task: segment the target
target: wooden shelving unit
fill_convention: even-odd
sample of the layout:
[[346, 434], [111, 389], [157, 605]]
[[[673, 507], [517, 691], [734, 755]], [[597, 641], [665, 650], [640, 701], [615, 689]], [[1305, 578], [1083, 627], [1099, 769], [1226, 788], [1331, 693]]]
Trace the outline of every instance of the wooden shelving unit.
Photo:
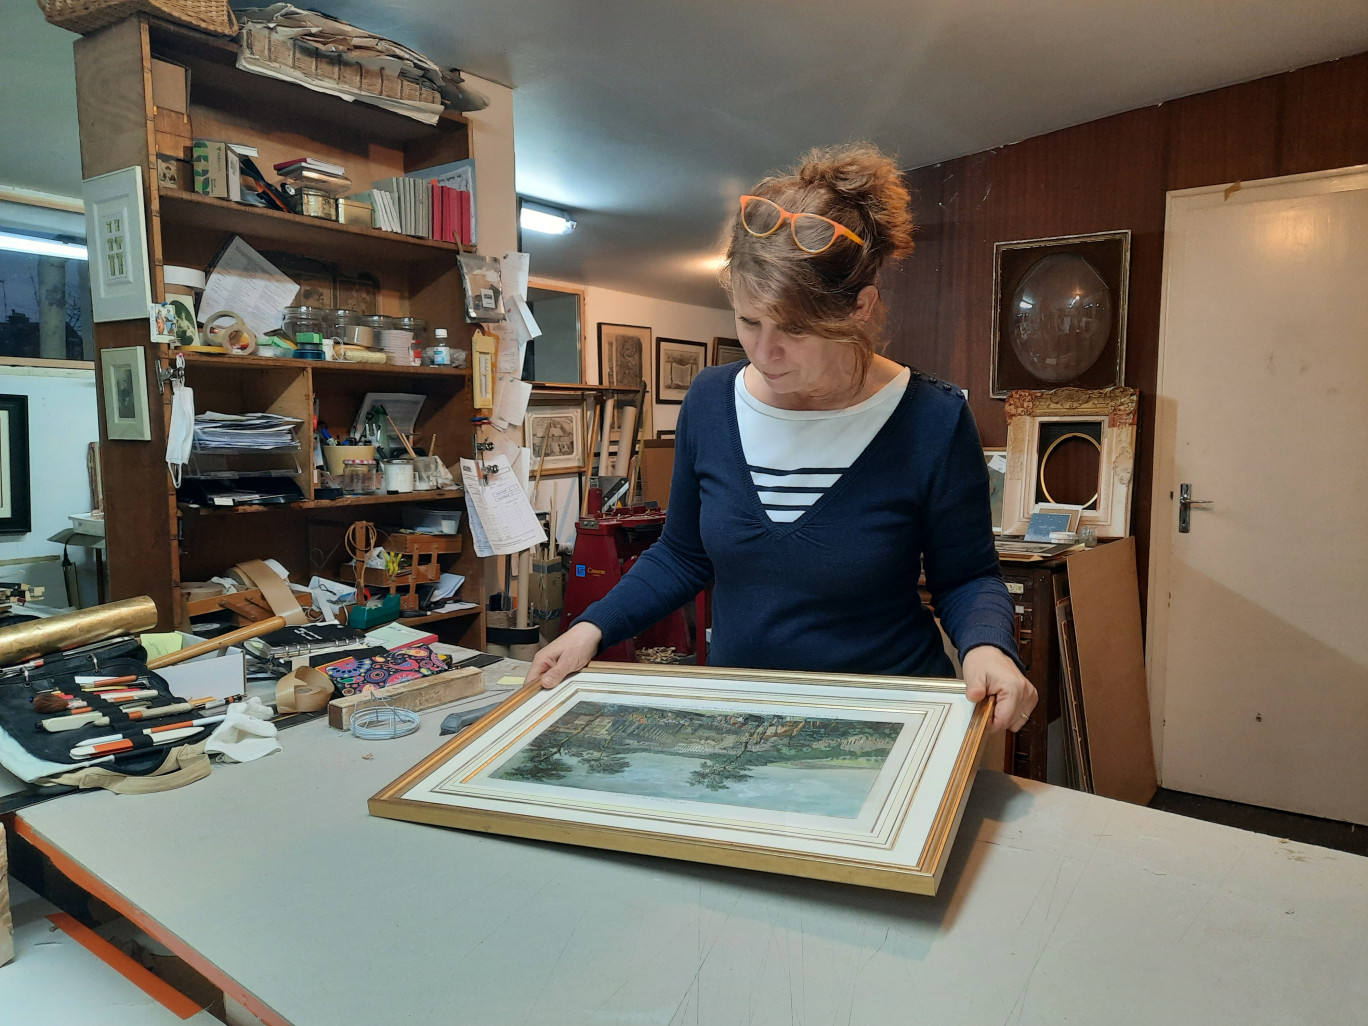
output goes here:
[[[455, 345], [469, 340], [458, 261], [462, 246], [234, 203], [157, 184], [157, 155], [185, 142], [170, 112], [158, 112], [152, 97], [151, 68], [154, 57], [187, 67], [190, 75], [189, 122], [194, 136], [255, 145], [261, 170], [305, 154], [344, 166], [356, 192], [377, 180], [472, 156], [469, 123], [460, 114], [446, 113], [433, 126], [394, 112], [237, 69], [235, 42], [139, 14], [78, 39], [75, 54], [83, 178], [135, 165], [143, 169], [148, 254], [154, 300], [164, 298], [162, 269], [167, 263], [206, 268], [234, 234], [263, 254], [277, 253], [336, 267], [338, 276], [376, 282], [378, 313], [421, 317], [431, 328], [445, 327]], [[399, 526], [402, 510], [413, 505], [464, 508], [460, 490], [323, 499], [314, 497], [311, 468], [296, 475], [304, 501], [231, 507], [179, 506], [164, 460], [171, 391], [159, 392], [154, 369], [169, 367], [171, 354], [152, 350], [146, 319], [96, 324], [96, 349], [144, 346], [153, 438], [135, 443], [100, 437], [106, 484], [106, 526], [113, 598], [148, 594], [158, 603], [162, 627], [185, 626], [179, 584], [214, 577], [244, 559], [274, 557], [302, 584], [315, 574], [340, 580], [346, 530], [355, 519], [371, 520], [381, 529]], [[314, 417], [345, 431], [367, 392], [409, 392], [426, 397], [416, 426], [417, 444], [427, 447], [437, 437], [437, 454], [449, 464], [471, 452], [470, 373], [466, 370], [187, 354], [186, 380], [194, 389], [197, 412], [275, 412], [303, 421], [301, 464], [309, 464]], [[482, 649], [484, 644], [483, 571], [469, 543], [442, 564], [467, 579], [460, 598], [477, 603], [477, 610], [434, 618], [449, 625], [443, 639]]]

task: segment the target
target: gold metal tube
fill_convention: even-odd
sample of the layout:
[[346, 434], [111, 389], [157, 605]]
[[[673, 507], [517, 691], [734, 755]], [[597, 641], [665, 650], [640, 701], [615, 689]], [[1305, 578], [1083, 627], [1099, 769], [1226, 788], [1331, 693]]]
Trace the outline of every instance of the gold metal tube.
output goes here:
[[141, 596], [72, 612], [30, 621], [0, 629], [0, 666], [37, 658], [61, 650], [102, 640], [124, 634], [132, 634], [154, 628], [158, 620], [157, 608], [152, 598]]

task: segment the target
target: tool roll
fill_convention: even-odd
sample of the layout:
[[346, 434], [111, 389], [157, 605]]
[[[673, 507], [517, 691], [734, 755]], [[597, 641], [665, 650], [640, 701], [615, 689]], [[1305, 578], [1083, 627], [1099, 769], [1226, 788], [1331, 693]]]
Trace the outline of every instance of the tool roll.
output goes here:
[[[0, 765], [27, 783], [70, 783], [79, 786], [102, 786], [117, 790], [158, 790], [199, 779], [209, 771], [202, 748], [216, 723], [162, 744], [147, 729], [199, 718], [200, 712], [188, 711], [149, 718], [130, 717], [130, 705], [152, 710], [181, 702], [161, 676], [148, 669], [145, 650], [131, 632], [154, 626], [157, 612], [151, 600], [142, 597], [0, 629]], [[77, 678], [135, 678], [124, 686], [146, 694], [131, 701], [114, 701], [114, 693], [85, 690]], [[127, 749], [73, 757], [72, 750], [113, 734], [130, 740]], [[132, 787], [118, 786], [127, 777], [158, 778], [158, 783]], [[108, 722], [83, 722], [67, 719], [87, 712]], [[44, 720], [69, 729], [45, 730]], [[74, 700], [86, 704], [76, 709], [63, 707]], [[45, 695], [37, 709], [34, 701]]]

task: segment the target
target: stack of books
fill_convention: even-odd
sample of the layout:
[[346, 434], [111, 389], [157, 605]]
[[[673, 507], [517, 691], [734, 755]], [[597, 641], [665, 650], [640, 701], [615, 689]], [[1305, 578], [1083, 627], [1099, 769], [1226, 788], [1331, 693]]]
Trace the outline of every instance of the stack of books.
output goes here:
[[334, 163], [311, 157], [299, 157], [273, 165], [274, 169], [283, 182], [297, 188], [315, 189], [336, 196], [346, 194], [352, 187], [351, 180], [346, 176], [345, 168]]

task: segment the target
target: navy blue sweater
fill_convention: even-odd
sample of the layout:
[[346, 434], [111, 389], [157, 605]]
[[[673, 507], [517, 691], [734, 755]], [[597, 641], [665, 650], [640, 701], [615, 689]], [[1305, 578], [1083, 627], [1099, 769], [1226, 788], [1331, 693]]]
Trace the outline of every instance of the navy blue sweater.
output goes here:
[[602, 629], [605, 647], [631, 637], [682, 605], [713, 580], [712, 664], [724, 666], [918, 676], [953, 675], [930, 611], [921, 604], [917, 584], [921, 565], [941, 622], [961, 655], [976, 645], [991, 644], [1015, 658], [1012, 603], [1001, 578], [991, 527], [988, 477], [976, 426], [959, 389], [914, 371], [903, 397], [885, 425], [835, 485], [794, 523], [775, 523], [766, 515], [750, 476], [737, 426], [734, 384], [744, 362], [705, 370], [692, 383], [679, 415], [670, 503], [663, 533], [608, 596], [590, 606], [581, 617]]

